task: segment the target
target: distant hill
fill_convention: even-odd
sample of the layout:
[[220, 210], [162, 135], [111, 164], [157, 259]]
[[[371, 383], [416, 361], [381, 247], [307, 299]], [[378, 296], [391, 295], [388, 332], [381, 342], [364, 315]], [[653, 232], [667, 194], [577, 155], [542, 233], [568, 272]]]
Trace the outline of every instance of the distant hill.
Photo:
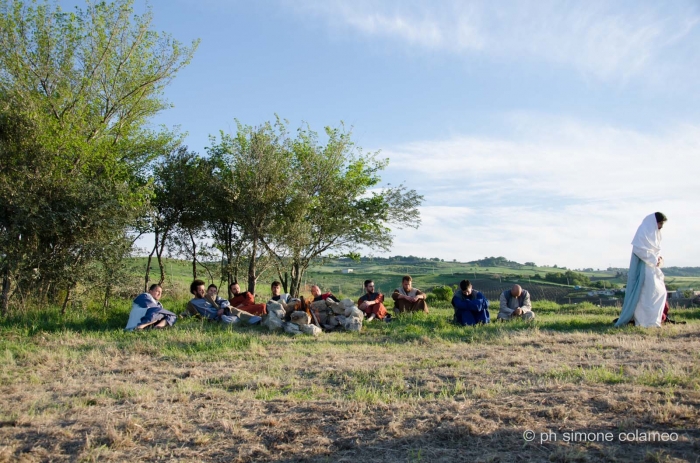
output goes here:
[[700, 277], [700, 267], [667, 267], [663, 269], [663, 274], [667, 276], [684, 277]]
[[[520, 268], [524, 266], [524, 265], [517, 262], [508, 260], [507, 258], [501, 256], [499, 257], [486, 257], [482, 259], [474, 261], [468, 262], [468, 264], [477, 266], [482, 267], [499, 267], [516, 268]], [[526, 263], [525, 265], [530, 265], [534, 266], [534, 263]]]

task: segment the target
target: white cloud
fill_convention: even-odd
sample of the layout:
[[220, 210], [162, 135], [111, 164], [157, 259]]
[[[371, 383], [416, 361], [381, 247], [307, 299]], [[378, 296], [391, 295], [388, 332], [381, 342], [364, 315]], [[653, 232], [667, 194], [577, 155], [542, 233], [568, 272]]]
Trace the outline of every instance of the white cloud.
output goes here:
[[464, 136], [442, 141], [413, 142], [382, 152], [391, 159], [388, 177], [404, 179], [427, 198], [422, 211], [423, 223], [419, 230], [398, 230], [392, 253], [465, 260], [502, 255], [514, 260], [582, 267], [627, 266], [629, 257], [629, 243], [643, 217], [655, 211], [663, 211], [670, 219], [664, 231], [664, 254], [668, 265], [695, 266], [700, 264], [700, 249], [693, 243], [700, 232], [700, 219], [694, 213], [700, 194], [698, 175], [700, 171], [700, 126], [685, 126], [657, 136], [627, 130], [601, 127], [518, 116], [518, 132], [502, 139]]
[[[574, 2], [527, 0], [510, 2], [462, 1], [421, 2], [417, 1], [352, 1], [330, 0], [321, 2], [289, 2], [292, 7], [306, 14], [314, 14], [326, 20], [334, 30], [349, 28], [369, 37], [389, 39], [430, 50], [444, 50], [448, 52], [531, 59], [569, 66], [599, 79], [626, 82], [632, 75], [658, 73], [658, 62], [665, 62], [664, 68], [672, 68], [671, 59], [678, 65], [686, 64], [693, 70], [693, 63], [687, 63], [689, 54], [697, 64], [696, 47], [688, 43], [688, 35], [699, 36], [700, 13], [697, 4], [688, 0], [672, 4], [647, 1], [623, 2], [596, 1]], [[677, 49], [682, 49], [683, 58], [675, 56]]]

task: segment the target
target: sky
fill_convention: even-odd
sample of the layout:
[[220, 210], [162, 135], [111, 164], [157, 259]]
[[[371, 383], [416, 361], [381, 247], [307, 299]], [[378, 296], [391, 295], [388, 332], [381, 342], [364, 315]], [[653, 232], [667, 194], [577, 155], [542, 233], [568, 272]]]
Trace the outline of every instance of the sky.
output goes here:
[[[667, 266], [700, 266], [700, 210], [700, 3], [695, 0], [635, 1], [458, 1], [152, 0], [153, 27], [187, 44], [198, 37], [202, 41], [190, 65], [179, 73], [164, 95], [174, 106], [156, 117], [152, 123], [181, 127], [190, 149], [204, 154], [210, 135], [235, 130], [235, 119], [254, 126], [281, 116], [294, 128], [305, 122], [317, 131], [344, 123], [360, 147], [391, 159], [382, 179], [386, 185], [404, 183], [424, 196], [421, 227], [396, 230], [391, 255], [411, 255], [465, 261], [500, 255], [516, 261], [581, 268], [627, 267], [632, 237], [645, 216], [659, 210], [670, 218], [663, 230], [662, 252]], [[63, 0], [58, 3], [67, 9], [80, 2]], [[146, 2], [135, 0], [136, 11], [144, 11]], [[387, 255], [366, 249], [364, 255]]]

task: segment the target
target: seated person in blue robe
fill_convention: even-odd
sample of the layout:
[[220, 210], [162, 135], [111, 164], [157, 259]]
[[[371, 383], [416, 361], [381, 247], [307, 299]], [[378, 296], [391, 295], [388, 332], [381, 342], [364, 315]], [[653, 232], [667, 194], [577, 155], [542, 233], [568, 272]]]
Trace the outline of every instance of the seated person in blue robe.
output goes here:
[[162, 305], [159, 301], [162, 295], [162, 287], [158, 284], [154, 284], [150, 286], [149, 291], [141, 294], [135, 298], [132, 305], [132, 309], [125, 330], [130, 331], [135, 329], [140, 330], [151, 328], [163, 328], [174, 325], [177, 318], [175, 314], [164, 309]]
[[463, 326], [490, 323], [490, 316], [488, 308], [489, 302], [481, 292], [473, 290], [470, 280], [461, 280], [459, 289], [455, 290], [451, 303], [455, 311], [454, 318], [454, 322]]

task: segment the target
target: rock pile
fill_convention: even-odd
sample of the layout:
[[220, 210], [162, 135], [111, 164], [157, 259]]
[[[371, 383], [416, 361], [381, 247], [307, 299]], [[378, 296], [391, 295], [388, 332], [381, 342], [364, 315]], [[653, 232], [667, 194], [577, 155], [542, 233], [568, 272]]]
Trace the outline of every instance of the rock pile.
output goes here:
[[[339, 329], [344, 329], [348, 331], [361, 331], [364, 318], [364, 314], [357, 308], [352, 300], [346, 299], [338, 302], [328, 299], [308, 304], [308, 310], [315, 315], [315, 319], [304, 310], [294, 310], [288, 316], [287, 314], [292, 304], [298, 303], [294, 307], [302, 309], [300, 301], [295, 300], [285, 305], [272, 300], [267, 302], [267, 310], [268, 314], [262, 324], [272, 331], [283, 331], [295, 335], [302, 333], [317, 336], [321, 333], [323, 328], [328, 331]], [[317, 320], [320, 326], [315, 325]]]

